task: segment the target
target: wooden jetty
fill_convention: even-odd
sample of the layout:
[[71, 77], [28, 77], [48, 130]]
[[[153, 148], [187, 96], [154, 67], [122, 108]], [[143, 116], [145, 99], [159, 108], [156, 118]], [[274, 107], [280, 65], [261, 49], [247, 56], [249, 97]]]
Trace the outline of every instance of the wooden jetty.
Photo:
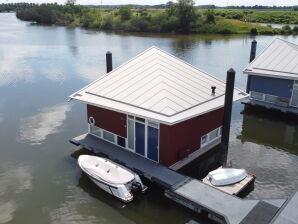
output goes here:
[[[189, 208], [198, 213], [207, 212], [210, 218], [220, 223], [263, 224], [268, 224], [271, 220], [276, 219], [275, 223], [279, 223], [278, 220], [282, 219], [286, 214], [289, 220], [295, 214], [288, 214], [290, 209], [297, 204], [297, 195], [291, 199], [289, 203], [283, 207], [285, 200], [245, 200], [229, 194], [204, 183], [201, 181], [185, 176], [162, 165], [154, 162], [134, 153], [124, 150], [113, 144], [95, 137], [90, 134], [84, 134], [69, 141], [74, 144], [85, 148], [99, 155], [104, 156], [133, 170], [133, 171], [157, 184], [165, 190], [165, 196], [184, 206]], [[282, 210], [279, 214], [280, 208], [282, 206]]]

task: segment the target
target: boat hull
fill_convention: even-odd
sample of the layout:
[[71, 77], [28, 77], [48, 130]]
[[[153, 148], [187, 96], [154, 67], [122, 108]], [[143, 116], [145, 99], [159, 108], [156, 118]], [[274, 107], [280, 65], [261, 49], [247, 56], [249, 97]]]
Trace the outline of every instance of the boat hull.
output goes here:
[[121, 192], [119, 192], [119, 188], [117, 186], [113, 186], [95, 179], [86, 173], [84, 172], [89, 178], [94, 183], [100, 188], [106, 192], [112, 195], [117, 198], [123, 202], [128, 203], [132, 201], [133, 201], [134, 198], [132, 193], [127, 194], [126, 197], [121, 194]]
[[[143, 194], [148, 188], [143, 184], [141, 180], [137, 174], [109, 160], [100, 157], [85, 155], [81, 155], [78, 159], [78, 164], [84, 173], [99, 187], [106, 192], [121, 200], [123, 202], [127, 203], [133, 201], [132, 187], [133, 183], [138, 183], [140, 186], [140, 190]], [[126, 178], [123, 177], [126, 176]]]
[[210, 172], [207, 176], [207, 178], [213, 186], [221, 186], [234, 184], [242, 180], [247, 176], [247, 172], [243, 169], [224, 168], [221, 168]]

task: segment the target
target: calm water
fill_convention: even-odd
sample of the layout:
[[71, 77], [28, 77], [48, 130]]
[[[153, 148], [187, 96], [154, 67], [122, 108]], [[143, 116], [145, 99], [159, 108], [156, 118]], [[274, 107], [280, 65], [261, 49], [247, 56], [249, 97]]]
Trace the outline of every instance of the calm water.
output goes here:
[[[116, 34], [61, 27], [33, 25], [29, 23], [18, 21], [13, 14], [0, 14], [0, 160], [0, 223], [186, 223], [192, 219], [205, 223], [204, 219], [196, 215], [164, 198], [158, 188], [152, 187], [148, 194], [126, 206], [101, 191], [84, 176], [76, 164], [73, 145], [68, 143], [69, 139], [86, 131], [86, 106], [78, 102], [66, 102], [69, 95], [101, 75], [105, 73], [105, 52], [109, 50], [113, 52], [114, 68], [153, 45], [165, 50], [194, 65], [224, 80], [227, 69], [233, 67], [237, 72], [236, 86], [245, 88], [246, 77], [241, 71], [247, 65], [251, 38], [247, 36], [228, 36], [198, 35], [180, 36], [166, 35]], [[298, 123], [294, 118], [280, 119], [280, 115], [273, 115], [266, 111], [244, 112], [241, 103], [234, 104], [229, 157], [235, 167], [243, 167], [257, 175], [255, 190], [246, 198], [282, 198], [287, 196], [298, 187]], [[258, 36], [258, 53], [276, 37], [270, 36]], [[298, 37], [289, 36], [284, 38], [298, 44]]]

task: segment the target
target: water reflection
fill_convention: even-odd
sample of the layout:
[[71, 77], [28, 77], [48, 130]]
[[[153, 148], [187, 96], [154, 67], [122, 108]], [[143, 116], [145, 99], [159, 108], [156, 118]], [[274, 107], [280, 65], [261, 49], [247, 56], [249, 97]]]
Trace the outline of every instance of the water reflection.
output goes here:
[[13, 218], [13, 213], [16, 211], [17, 207], [15, 201], [11, 200], [4, 202], [1, 199], [0, 201], [0, 223], [6, 223], [12, 220]]
[[33, 145], [37, 145], [42, 143], [46, 139], [49, 134], [57, 133], [64, 120], [66, 119], [66, 115], [71, 109], [70, 104], [64, 104], [62, 105], [55, 106], [43, 108], [38, 114], [28, 117], [22, 118], [20, 128], [20, 140], [22, 141], [29, 142]]
[[14, 219], [14, 214], [17, 208], [17, 204], [15, 200], [11, 199], [10, 195], [14, 195], [19, 194], [27, 190], [32, 190], [32, 181], [33, 179], [32, 172], [29, 166], [23, 165], [18, 165], [12, 164], [2, 163], [0, 167], [0, 176], [1, 180], [0, 189], [0, 223], [5, 223], [9, 222]]
[[77, 37], [77, 29], [75, 28], [66, 28], [65, 32], [67, 43], [68, 46], [70, 51], [73, 55], [73, 56], [77, 56], [78, 52]]
[[281, 116], [277, 113], [259, 108], [252, 108], [246, 107], [243, 113], [243, 121], [241, 134], [237, 138], [243, 143], [248, 142], [252, 142], [261, 145], [268, 146], [273, 148], [282, 149], [288, 152], [298, 155], [298, 118], [295, 116], [288, 116], [284, 114]]
[[32, 178], [33, 180], [32, 173], [30, 167], [24, 165], [20, 165], [16, 166], [11, 164], [2, 164], [1, 166], [0, 173], [1, 175], [0, 196], [2, 196], [9, 193], [9, 192], [14, 194], [21, 193], [26, 190], [31, 190], [32, 188]]
[[13, 48], [3, 48], [1, 52], [0, 59], [0, 87], [1, 85], [10, 84], [14, 85], [19, 81], [28, 82], [33, 80], [33, 75], [32, 68], [28, 65], [27, 61], [30, 57], [35, 55], [35, 50], [32, 48], [21, 47], [15, 48], [11, 47]]
[[[84, 211], [84, 209], [83, 208], [88, 206], [88, 204], [78, 197], [74, 200], [67, 199], [59, 205], [59, 207], [51, 211], [50, 214], [51, 224], [59, 224], [64, 223], [75, 224], [80, 223], [93, 224], [100, 223], [100, 221], [96, 216], [92, 215], [88, 215], [88, 212]], [[75, 192], [75, 189], [71, 188], [72, 193]]]
[[47, 66], [49, 67], [43, 70], [45, 71], [42, 71], [46, 78], [52, 81], [61, 83], [65, 81], [66, 79], [65, 75], [64, 74], [63, 68], [56, 64], [55, 66], [54, 64], [51, 66]]

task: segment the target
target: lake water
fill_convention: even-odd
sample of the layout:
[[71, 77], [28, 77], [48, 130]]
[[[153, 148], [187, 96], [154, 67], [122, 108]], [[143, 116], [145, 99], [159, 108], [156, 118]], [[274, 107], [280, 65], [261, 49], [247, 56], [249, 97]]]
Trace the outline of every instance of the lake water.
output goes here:
[[[160, 189], [154, 187], [143, 197], [128, 205], [124, 205], [97, 188], [79, 169], [73, 154], [75, 147], [67, 141], [73, 137], [86, 132], [86, 106], [78, 102], [67, 102], [68, 96], [75, 91], [105, 73], [105, 54], [108, 50], [112, 52], [115, 67], [154, 45], [224, 80], [227, 70], [232, 66], [237, 72], [236, 85], [244, 90], [246, 83], [246, 76], [241, 73], [248, 62], [251, 37], [238, 35], [225, 36], [215, 35], [176, 35], [122, 34], [99, 32], [81, 29], [50, 26], [40, 26], [17, 20], [14, 14], [0, 14], [0, 169], [0, 223], [186, 223], [192, 219], [207, 224], [206, 220], [164, 198]], [[250, 172], [256, 174], [255, 190], [249, 194], [246, 198], [285, 198], [298, 188], [298, 121], [294, 118], [283, 118], [268, 111], [243, 111], [243, 104], [235, 103], [233, 111], [229, 158], [234, 166], [246, 168]], [[257, 36], [259, 53], [277, 36]], [[298, 44], [298, 36], [279, 36], [283, 38]]]

